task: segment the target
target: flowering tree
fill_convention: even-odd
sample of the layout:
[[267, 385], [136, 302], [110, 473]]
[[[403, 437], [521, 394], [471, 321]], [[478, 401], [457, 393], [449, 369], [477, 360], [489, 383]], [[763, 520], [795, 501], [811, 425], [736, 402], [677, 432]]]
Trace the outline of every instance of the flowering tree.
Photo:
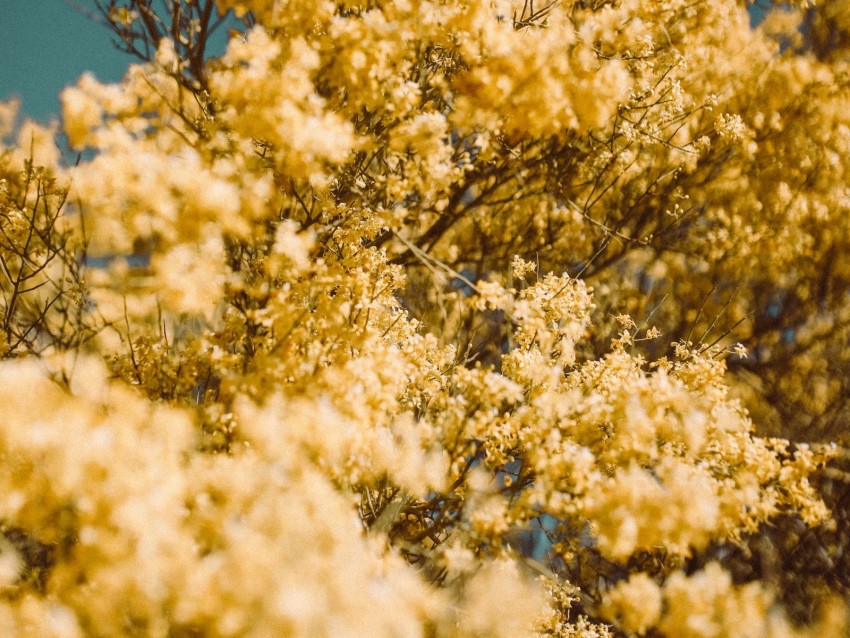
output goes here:
[[[62, 127], [80, 161], [65, 167], [48, 131], [27, 123], [2, 154], [3, 354], [2, 376], [0, 622], [8, 634], [56, 636], [518, 636], [741, 636], [837, 635], [848, 526], [840, 447], [822, 442], [843, 425], [847, 326], [847, 87], [840, 47], [841, 2], [828, 3], [816, 14], [784, 9], [753, 30], [744, 7], [730, 0], [642, 2], [419, 0], [379, 3], [267, 0], [95, 0], [122, 47], [140, 59], [115, 86], [85, 76], [62, 94]], [[230, 10], [243, 24], [219, 59], [207, 55], [208, 37]], [[800, 560], [827, 560], [816, 576], [780, 574], [786, 541]], [[12, 130], [9, 104], [0, 118], [6, 137]]]

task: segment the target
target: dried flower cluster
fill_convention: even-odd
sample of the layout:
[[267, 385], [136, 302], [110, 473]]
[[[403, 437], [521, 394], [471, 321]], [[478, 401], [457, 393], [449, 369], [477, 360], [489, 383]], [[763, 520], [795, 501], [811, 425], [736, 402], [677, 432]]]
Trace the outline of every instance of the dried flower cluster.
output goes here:
[[[64, 638], [122, 636], [541, 636], [580, 638], [611, 636], [824, 636], [843, 632], [839, 579], [850, 536], [841, 447], [821, 441], [847, 423], [850, 262], [850, 96], [843, 36], [826, 46], [824, 32], [848, 33], [845, 3], [775, 10], [759, 29], [751, 27], [745, 5], [732, 1], [406, 0], [379, 3], [312, 0], [166, 0], [93, 0], [123, 47], [140, 59], [115, 86], [86, 75], [62, 93], [62, 127], [80, 161], [66, 167], [48, 129], [25, 122], [14, 141], [15, 104], [0, 106], [0, 356], [0, 604], [0, 634]], [[753, 546], [784, 542], [780, 532], [816, 540], [830, 567], [808, 580], [777, 577]], [[207, 54], [207, 38], [228, 15], [240, 22], [221, 57]], [[788, 597], [793, 590], [812, 609], [806, 618]]]

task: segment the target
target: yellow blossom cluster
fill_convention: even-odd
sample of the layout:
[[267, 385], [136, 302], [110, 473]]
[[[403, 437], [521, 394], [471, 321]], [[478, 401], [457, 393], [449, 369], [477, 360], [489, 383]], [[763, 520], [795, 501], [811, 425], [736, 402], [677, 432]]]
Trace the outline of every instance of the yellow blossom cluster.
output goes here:
[[[5, 636], [552, 636], [819, 636], [843, 632], [841, 605], [830, 598], [850, 531], [835, 481], [843, 449], [774, 428], [777, 410], [803, 405], [800, 421], [840, 412], [848, 329], [847, 208], [847, 70], [841, 58], [807, 52], [798, 8], [751, 27], [743, 2], [397, 0], [393, 2], [254, 0], [168, 0], [162, 16], [144, 0], [97, 0], [122, 45], [144, 59], [112, 86], [86, 75], [62, 93], [62, 128], [80, 161], [65, 167], [48, 129], [25, 123], [0, 155], [0, 370], [0, 628]], [[816, 537], [836, 577], [810, 595], [822, 618], [791, 618], [787, 582], [764, 569], [753, 549], [798, 528], [795, 548]], [[239, 22], [220, 58], [205, 54], [205, 40], [226, 13]], [[0, 106], [0, 137], [14, 132], [15, 105]], [[825, 24], [845, 22], [835, 0], [818, 14]], [[784, 397], [765, 391], [739, 389], [749, 374]]]

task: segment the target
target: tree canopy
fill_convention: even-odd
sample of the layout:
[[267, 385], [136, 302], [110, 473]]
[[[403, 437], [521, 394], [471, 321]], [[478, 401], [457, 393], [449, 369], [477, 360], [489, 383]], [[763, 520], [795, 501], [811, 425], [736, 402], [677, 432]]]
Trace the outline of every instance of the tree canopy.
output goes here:
[[[743, 2], [692, 0], [416, 0], [341, 2], [306, 0], [91, 0], [120, 47], [138, 59], [118, 85], [102, 84], [88, 74], [63, 92], [61, 130], [16, 120], [14, 103], [0, 105], [0, 401], [0, 625], [6, 635], [82, 636], [668, 636], [820, 636], [841, 634], [850, 582], [850, 453], [846, 449], [850, 403], [850, 66], [850, 13], [842, 0], [775, 8], [755, 27]], [[221, 57], [208, 54], [208, 37], [238, 20]], [[59, 132], [75, 156], [59, 151]]]

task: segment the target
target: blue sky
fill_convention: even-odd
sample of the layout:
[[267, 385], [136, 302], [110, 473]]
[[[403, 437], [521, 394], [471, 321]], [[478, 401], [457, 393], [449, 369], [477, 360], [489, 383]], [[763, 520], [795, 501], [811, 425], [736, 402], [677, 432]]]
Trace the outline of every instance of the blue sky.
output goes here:
[[132, 59], [111, 45], [111, 33], [107, 27], [95, 23], [73, 8], [74, 4], [91, 7], [90, 1], [38, 0], [0, 0], [0, 101], [16, 95], [22, 100], [21, 112], [42, 122], [59, 114], [58, 95], [62, 88], [73, 83], [85, 70], [91, 70], [101, 81], [117, 81]]
[[[102, 82], [113, 82], [120, 79], [128, 65], [137, 60], [115, 48], [112, 43], [112, 33], [107, 27], [88, 18], [79, 9], [95, 14], [93, 0], [0, 0], [0, 101], [16, 96], [22, 100], [21, 113], [45, 124], [50, 118], [57, 118], [60, 112], [58, 95], [64, 87], [75, 82], [82, 73], [90, 71]], [[212, 39], [210, 49], [218, 54], [223, 51], [228, 26], [238, 26], [235, 20], [218, 30]]]

